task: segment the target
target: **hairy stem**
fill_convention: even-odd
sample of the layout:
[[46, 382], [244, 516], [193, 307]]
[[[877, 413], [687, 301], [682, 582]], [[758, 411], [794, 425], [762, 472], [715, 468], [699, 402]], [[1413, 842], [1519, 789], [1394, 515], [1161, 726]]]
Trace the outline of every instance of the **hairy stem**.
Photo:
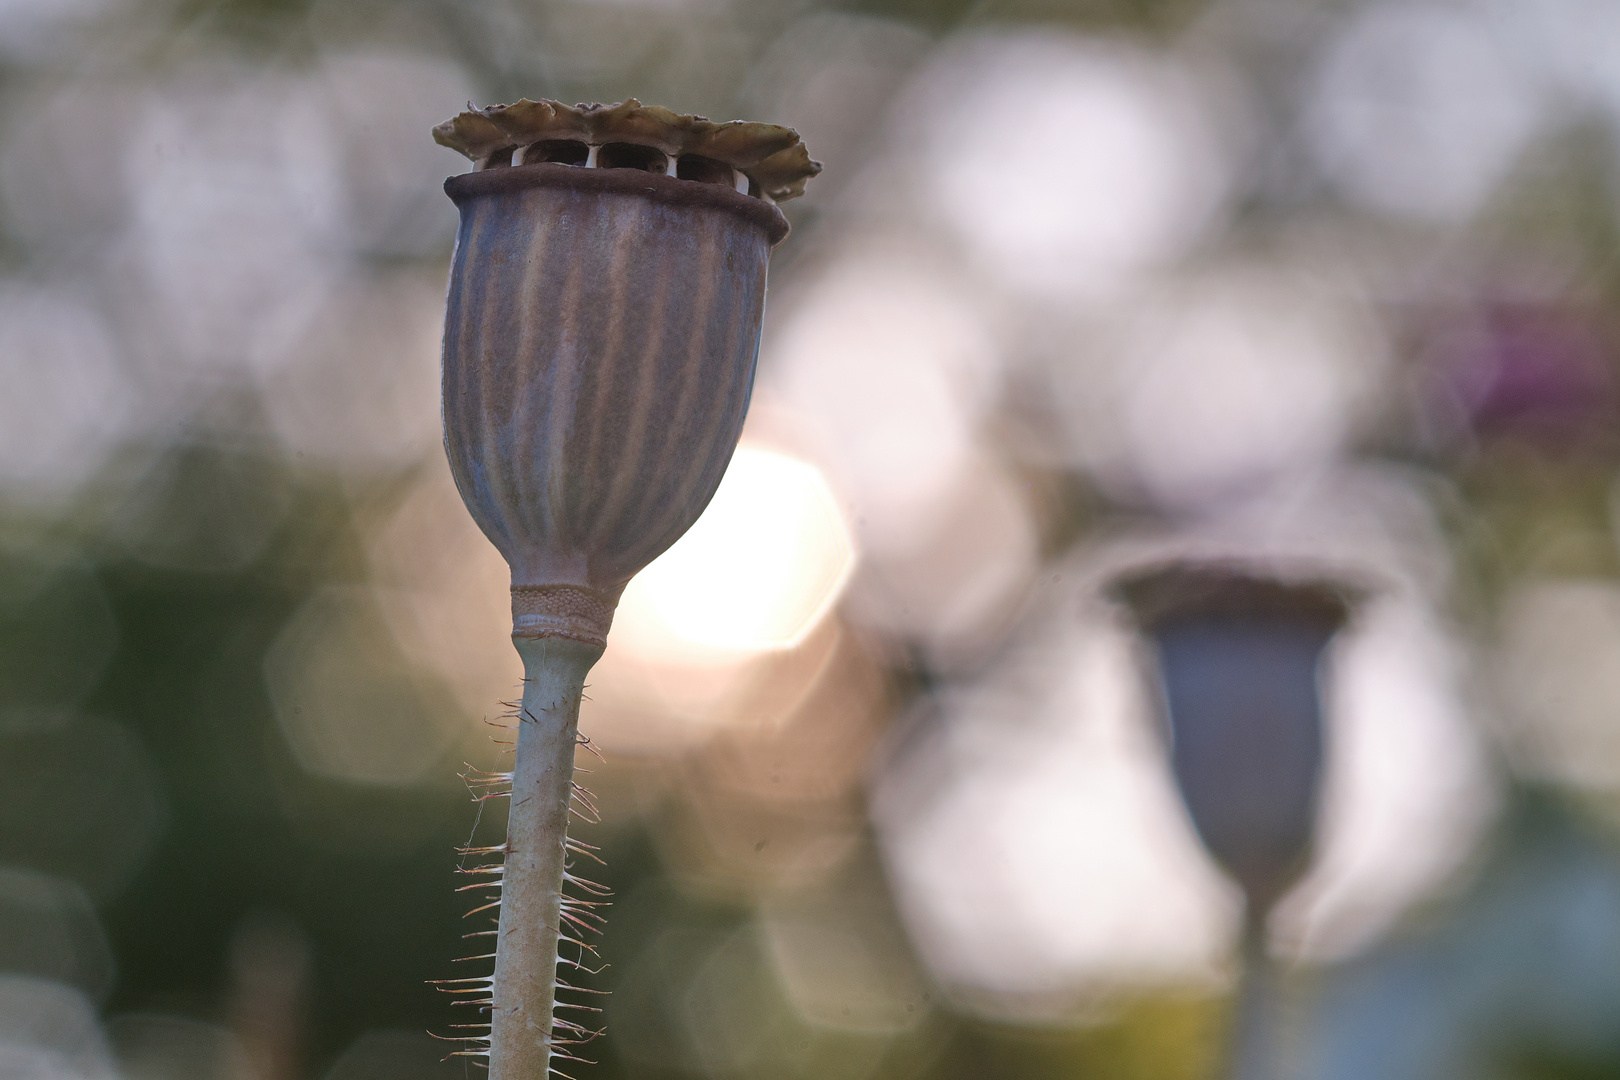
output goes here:
[[579, 709], [586, 674], [601, 654], [601, 647], [561, 638], [518, 638], [513, 639], [525, 663], [525, 680], [516, 747], [493, 983], [489, 1063], [491, 1080], [545, 1080], [550, 1069], [561, 900]]

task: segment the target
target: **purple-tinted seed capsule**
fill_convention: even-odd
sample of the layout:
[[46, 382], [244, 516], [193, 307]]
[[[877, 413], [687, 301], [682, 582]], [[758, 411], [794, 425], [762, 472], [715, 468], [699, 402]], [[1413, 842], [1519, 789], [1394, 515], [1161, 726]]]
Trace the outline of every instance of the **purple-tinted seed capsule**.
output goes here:
[[[579, 705], [586, 673], [602, 652], [618, 598], [628, 581], [690, 528], [714, 494], [738, 441], [752, 385], [770, 251], [789, 231], [776, 202], [796, 196], [819, 169], [792, 130], [771, 125], [716, 122], [637, 104], [578, 106], [528, 100], [461, 114], [435, 129], [435, 139], [474, 160], [474, 170], [445, 182], [460, 212], [443, 342], [443, 421], [450, 468], [471, 515], [511, 566], [514, 641], [525, 663], [525, 681], [512, 774], [508, 832], [493, 885], [499, 907], [493, 978], [473, 983], [491, 1027], [469, 1039], [468, 1055], [487, 1056], [493, 1080], [536, 1080], [595, 1036], [576, 1014], [553, 1015], [574, 971], [596, 967], [587, 938], [599, 926], [605, 891], [572, 871], [564, 876], [570, 850], [583, 850], [565, 835], [571, 806], [592, 814], [589, 795], [572, 782]], [[575, 951], [559, 961], [560, 941]]]
[[1320, 683], [1321, 660], [1328, 644], [1348, 620], [1351, 608], [1346, 591], [1325, 582], [1284, 583], [1232, 567], [1176, 564], [1138, 573], [1114, 586], [1154, 648], [1160, 692], [1157, 699], [1169, 739], [1170, 756], [1178, 788], [1203, 844], [1242, 888], [1254, 913], [1263, 914], [1301, 874], [1309, 857], [1316, 825], [1324, 745]]
[[1321, 671], [1324, 652], [1352, 614], [1350, 590], [1329, 581], [1285, 581], [1233, 565], [1181, 563], [1144, 570], [1117, 583], [1113, 589], [1154, 647], [1160, 692], [1157, 701], [1168, 737], [1174, 775], [1187, 811], [1205, 847], [1242, 888], [1247, 908], [1242, 945], [1244, 968], [1239, 988], [1229, 1067], [1233, 1080], [1274, 1080], [1290, 1073], [1279, 1058], [1280, 989], [1267, 953], [1265, 925], [1269, 911], [1306, 869], [1315, 837], [1324, 753]]

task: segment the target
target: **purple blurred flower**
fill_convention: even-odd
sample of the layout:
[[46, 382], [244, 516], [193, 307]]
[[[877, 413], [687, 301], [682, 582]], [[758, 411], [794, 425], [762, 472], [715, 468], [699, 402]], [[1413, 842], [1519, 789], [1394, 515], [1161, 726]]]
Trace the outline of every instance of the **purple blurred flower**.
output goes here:
[[1554, 453], [1605, 454], [1616, 450], [1619, 414], [1611, 345], [1599, 314], [1577, 304], [1518, 300], [1489, 300], [1466, 314], [1439, 318], [1427, 335], [1426, 352], [1435, 375], [1431, 405], [1457, 413], [1469, 432], [1481, 443], [1507, 439]]

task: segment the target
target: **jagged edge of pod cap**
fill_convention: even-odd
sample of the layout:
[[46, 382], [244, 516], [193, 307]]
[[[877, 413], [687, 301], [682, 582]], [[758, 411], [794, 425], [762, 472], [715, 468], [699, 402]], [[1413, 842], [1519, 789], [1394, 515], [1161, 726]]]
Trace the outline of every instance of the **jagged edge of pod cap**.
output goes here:
[[567, 140], [599, 145], [618, 141], [652, 146], [673, 157], [691, 154], [717, 160], [743, 173], [762, 192], [777, 202], [803, 195], [806, 182], [822, 170], [821, 164], [811, 159], [796, 130], [778, 125], [743, 121], [715, 122], [701, 116], [680, 114], [659, 106], [645, 106], [633, 98], [614, 105], [582, 104], [571, 106], [552, 100], [525, 100], [467, 111], [433, 128], [434, 140], [478, 163], [496, 153], [550, 140]]

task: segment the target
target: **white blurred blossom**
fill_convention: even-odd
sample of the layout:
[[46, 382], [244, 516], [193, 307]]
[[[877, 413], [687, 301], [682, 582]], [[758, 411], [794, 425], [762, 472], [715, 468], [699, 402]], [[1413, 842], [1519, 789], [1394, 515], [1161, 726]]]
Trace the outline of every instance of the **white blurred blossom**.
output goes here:
[[341, 176], [323, 90], [314, 79], [267, 71], [254, 74], [212, 69], [187, 71], [153, 93], [137, 124], [126, 163], [134, 210], [127, 254], [139, 277], [129, 316], [142, 329], [159, 376], [192, 380], [214, 373], [269, 371], [280, 365], [328, 294], [332, 280], [342, 269], [337, 239], [343, 226]]
[[1385, 342], [1370, 311], [1348, 286], [1302, 267], [1228, 265], [1216, 271], [1162, 284], [1121, 307], [1089, 337], [1049, 362], [1056, 409], [1076, 459], [1116, 493], [1169, 506], [1191, 506], [1296, 483], [1324, 470], [1342, 453], [1369, 412], [1387, 362]]
[[96, 1016], [95, 1006], [83, 992], [58, 982], [22, 975], [0, 973], [0, 1075], [10, 1080], [116, 1080], [121, 1075]]
[[0, 54], [15, 62], [36, 63], [53, 59], [61, 49], [73, 41], [75, 32], [83, 29], [97, 18], [124, 6], [126, 0], [0, 0]]
[[137, 420], [135, 390], [124, 371], [122, 358], [98, 310], [64, 290], [14, 282], [0, 284], [0, 488], [10, 497], [47, 505], [67, 500], [95, 473]]
[[1533, 135], [1545, 109], [1536, 84], [1508, 41], [1475, 7], [1379, 3], [1353, 15], [1330, 42], [1320, 60], [1305, 112], [1305, 134], [1320, 168], [1350, 199], [1374, 209], [1425, 221], [1454, 222], [1468, 218], [1492, 192]]
[[1182, 257], [1217, 221], [1238, 180], [1236, 149], [1244, 142], [1244, 94], [1229, 74], [1215, 79], [1166, 54], [1046, 31], [978, 33], [948, 44], [906, 95], [898, 123], [921, 128], [902, 188], [920, 193], [945, 228], [961, 238], [987, 269], [1013, 287], [1049, 297], [1114, 295], [1140, 272]]

